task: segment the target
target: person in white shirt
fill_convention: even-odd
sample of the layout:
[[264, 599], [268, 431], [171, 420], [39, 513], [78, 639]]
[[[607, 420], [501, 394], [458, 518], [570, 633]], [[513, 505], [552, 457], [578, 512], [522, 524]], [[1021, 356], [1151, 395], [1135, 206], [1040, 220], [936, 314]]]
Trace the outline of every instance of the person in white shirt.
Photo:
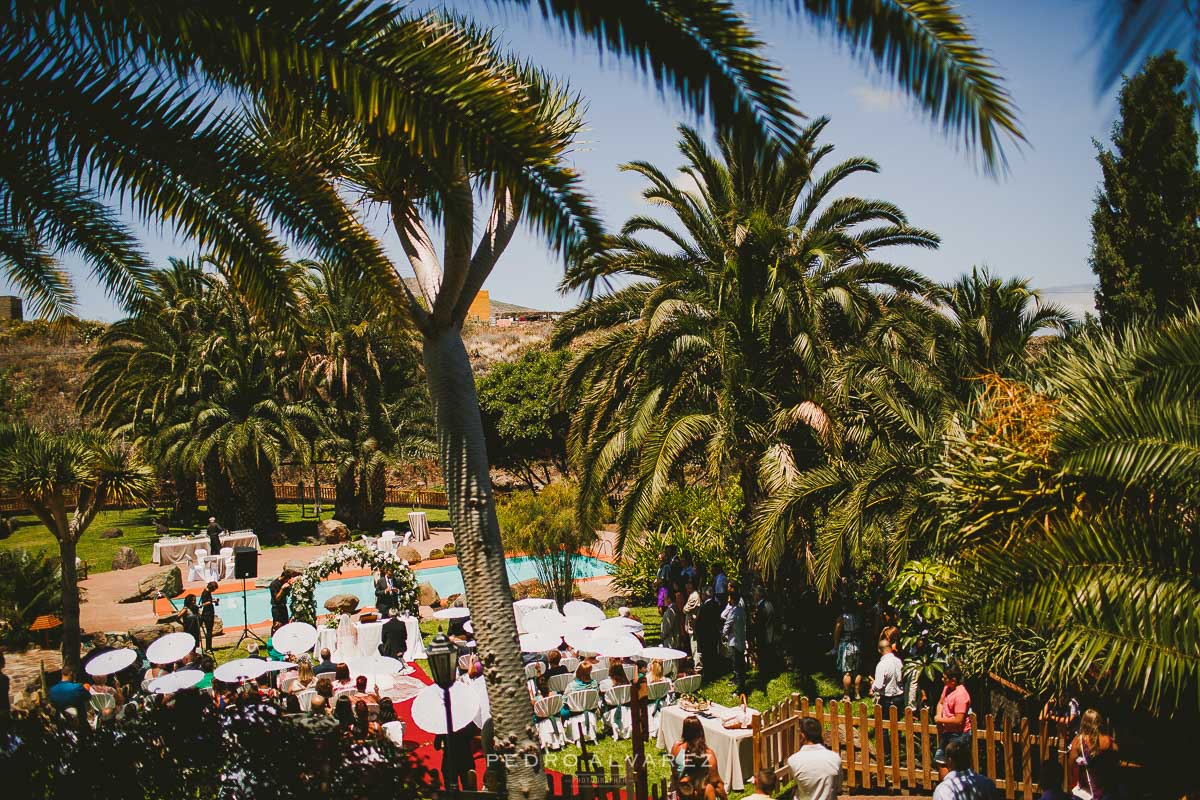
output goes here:
[[[871, 692], [875, 695], [882, 711], [884, 722], [889, 721], [889, 708], [896, 708], [898, 722], [902, 720], [905, 701], [905, 686], [902, 661], [894, 652], [895, 648], [889, 639], [881, 638], [878, 644], [878, 649], [881, 656], [876, 666]], [[884, 735], [884, 751], [885, 763], [891, 763], [891, 735]]]
[[958, 741], [950, 741], [944, 749], [944, 756], [950, 770], [933, 791], [933, 800], [993, 800], [999, 796], [993, 781], [971, 769], [971, 757], [970, 746]]
[[794, 800], [835, 800], [841, 788], [842, 776], [842, 763], [840, 755], [823, 746], [823, 727], [814, 717], [801, 720], [800, 727], [807, 743], [797, 752], [788, 758], [787, 764], [795, 783]]

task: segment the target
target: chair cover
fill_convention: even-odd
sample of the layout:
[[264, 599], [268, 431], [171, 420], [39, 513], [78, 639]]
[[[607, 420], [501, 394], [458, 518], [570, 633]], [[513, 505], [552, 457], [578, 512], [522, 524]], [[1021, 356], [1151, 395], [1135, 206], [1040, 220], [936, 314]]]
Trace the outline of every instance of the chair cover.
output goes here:
[[388, 739], [398, 746], [403, 745], [404, 727], [404, 722], [400, 720], [396, 720], [391, 722], [385, 723], [382, 727], [384, 733]]
[[535, 680], [545, 672], [545, 664], [541, 662], [532, 662], [525, 665], [524, 670], [527, 679]]
[[598, 682], [602, 681], [609, 677], [609, 669], [606, 667], [594, 667], [591, 673], [592, 679]]
[[105, 709], [112, 708], [116, 709], [116, 699], [114, 694], [102, 692], [91, 693], [90, 704], [92, 709], [98, 713]]
[[605, 693], [604, 699], [606, 707], [604, 714], [606, 724], [614, 739], [631, 738], [632, 734], [632, 715], [629, 708], [631, 697], [631, 685], [625, 684], [610, 687]]
[[565, 737], [564, 728], [560, 717], [563, 704], [563, 697], [559, 694], [553, 694], [546, 697], [537, 697], [534, 702], [534, 713], [537, 720], [537, 727], [541, 744], [544, 749], [557, 750], [565, 746]]
[[232, 547], [222, 547], [219, 554], [225, 560], [225, 575], [231, 577], [235, 574], [234, 551]]
[[564, 656], [561, 660], [562, 666], [570, 673], [574, 673], [580, 662], [580, 659], [572, 656]]
[[312, 700], [316, 693], [315, 688], [309, 688], [296, 693], [301, 709], [306, 712], [310, 711]]
[[569, 685], [574, 679], [574, 675], [568, 673], [555, 675], [548, 678], [548, 686], [552, 692], [560, 693], [564, 692]]
[[207, 550], [201, 549], [197, 549], [192, 556], [188, 564], [188, 582], [206, 580], [204, 569], [204, 563], [208, 554]]
[[564, 701], [570, 714], [566, 722], [566, 740], [574, 744], [584, 740], [591, 742], [595, 742], [597, 738], [597, 717], [596, 712], [599, 706], [599, 692], [594, 689], [580, 689], [567, 692], [564, 696]]
[[629, 681], [633, 681], [637, 674], [637, 667], [633, 664], [623, 664], [623, 669]]
[[666, 680], [650, 682], [647, 686], [648, 720], [649, 734], [652, 740], [656, 738], [659, 728], [662, 708], [667, 704], [671, 686], [670, 682]]
[[701, 681], [701, 675], [690, 675], [677, 678], [674, 682], [674, 693], [678, 695], [692, 694], [699, 689]]

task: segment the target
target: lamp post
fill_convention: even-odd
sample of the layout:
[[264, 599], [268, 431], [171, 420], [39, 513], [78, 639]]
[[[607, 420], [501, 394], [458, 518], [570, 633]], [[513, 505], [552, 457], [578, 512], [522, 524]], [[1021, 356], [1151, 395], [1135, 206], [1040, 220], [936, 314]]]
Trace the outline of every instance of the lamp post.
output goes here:
[[[450, 789], [451, 777], [457, 778], [459, 765], [452, 763], [450, 737], [453, 732], [451, 697], [450, 691], [456, 679], [457, 657], [457, 649], [440, 628], [433, 638], [427, 652], [427, 660], [434, 682], [442, 689], [446, 718], [446, 728], [443, 767], [443, 782], [446, 789]], [[447, 771], [446, 766], [451, 764], [451, 769]]]

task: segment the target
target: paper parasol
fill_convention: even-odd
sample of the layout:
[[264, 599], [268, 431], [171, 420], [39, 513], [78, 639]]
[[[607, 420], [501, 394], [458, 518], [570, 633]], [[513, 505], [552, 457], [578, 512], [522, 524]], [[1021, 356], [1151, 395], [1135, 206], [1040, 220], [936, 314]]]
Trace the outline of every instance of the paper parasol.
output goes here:
[[[429, 733], [438, 734], [446, 733], [446, 714], [442, 689], [436, 685], [430, 685], [417, 696], [411, 707], [411, 714], [414, 724]], [[462, 682], [455, 682], [450, 691], [453, 730], [460, 730], [474, 721], [479, 709], [479, 701], [475, 689]]]
[[187, 669], [164, 675], [150, 682], [148, 686], [149, 690], [158, 694], [170, 694], [197, 685], [204, 677], [206, 673], [197, 669]]
[[450, 607], [435, 611], [432, 615], [436, 618], [446, 620], [463, 619], [470, 617], [470, 612], [468, 608], [462, 607]]
[[102, 653], [91, 659], [86, 665], [85, 670], [89, 675], [98, 677], [118, 673], [137, 661], [137, 652], [130, 648], [123, 648]]
[[190, 633], [177, 632], [168, 634], [156, 640], [146, 648], [146, 658], [153, 664], [170, 664], [182, 659], [196, 648], [196, 640]]
[[520, 636], [520, 645], [522, 653], [532, 653], [545, 652], [558, 648], [561, 642], [561, 636], [552, 633], [542, 632], [527, 633]]
[[214, 673], [214, 678], [227, 683], [237, 683], [256, 679], [268, 671], [267, 662], [260, 659], [242, 658], [228, 662], [217, 667]]
[[279, 628], [272, 636], [272, 643], [275, 650], [281, 653], [292, 653], [297, 654], [312, 650], [318, 640], [318, 633], [315, 627], [305, 622], [291, 622]]
[[567, 618], [577, 618], [582, 619], [587, 625], [594, 625], [602, 622], [606, 617], [604, 611], [593, 604], [582, 601], [574, 600], [565, 604], [563, 608], [563, 612]]

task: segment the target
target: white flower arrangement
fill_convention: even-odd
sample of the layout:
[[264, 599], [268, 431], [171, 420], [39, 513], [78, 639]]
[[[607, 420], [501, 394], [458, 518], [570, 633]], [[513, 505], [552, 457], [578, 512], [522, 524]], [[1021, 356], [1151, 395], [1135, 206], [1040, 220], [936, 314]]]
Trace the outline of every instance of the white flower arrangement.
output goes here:
[[316, 616], [315, 594], [316, 586], [331, 574], [338, 571], [347, 563], [355, 563], [376, 573], [390, 569], [395, 570], [398, 593], [396, 606], [408, 614], [416, 614], [418, 609], [418, 591], [416, 578], [406, 562], [385, 551], [374, 550], [358, 543], [347, 543], [328, 551], [309, 565], [292, 586], [290, 606], [293, 619], [315, 624]]

